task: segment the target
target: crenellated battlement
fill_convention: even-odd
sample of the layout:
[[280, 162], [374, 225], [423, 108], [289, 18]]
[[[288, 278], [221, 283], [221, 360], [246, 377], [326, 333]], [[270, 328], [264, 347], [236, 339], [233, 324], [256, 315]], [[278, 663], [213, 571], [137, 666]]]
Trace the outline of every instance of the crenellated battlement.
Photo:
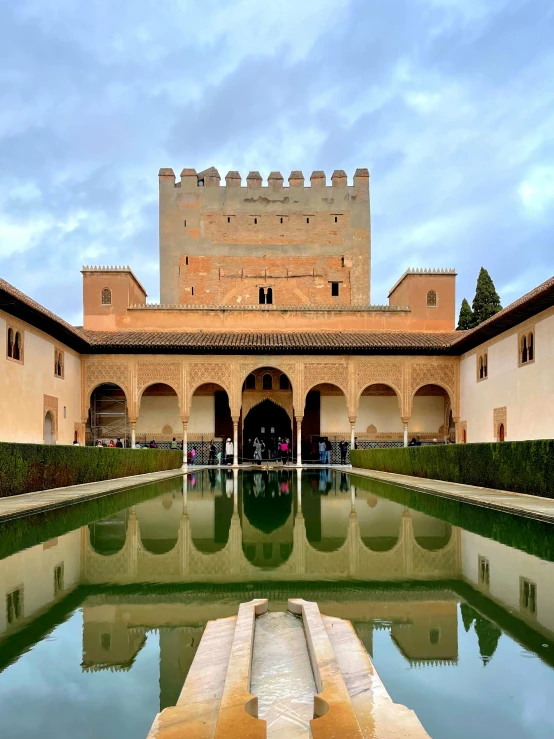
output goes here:
[[[346, 171], [337, 169], [331, 175], [331, 184], [327, 186], [327, 177], [324, 171], [319, 170], [313, 171], [307, 184], [302, 171], [298, 170], [291, 171], [286, 186], [284, 176], [278, 171], [271, 171], [265, 184], [259, 171], [250, 171], [245, 179], [246, 184], [242, 186], [242, 175], [237, 171], [229, 171], [226, 175], [223, 187], [251, 189], [269, 189], [273, 190], [310, 187], [315, 189], [328, 187], [337, 188], [349, 187]], [[159, 172], [160, 184], [164, 186], [168, 184], [178, 188], [186, 188], [189, 192], [192, 188], [209, 187], [221, 187], [221, 177], [219, 171], [213, 166], [198, 173], [194, 168], [184, 168], [180, 175], [180, 181], [176, 183], [176, 177], [173, 168], [161, 168]], [[370, 175], [368, 168], [356, 168], [350, 187], [368, 187]]]

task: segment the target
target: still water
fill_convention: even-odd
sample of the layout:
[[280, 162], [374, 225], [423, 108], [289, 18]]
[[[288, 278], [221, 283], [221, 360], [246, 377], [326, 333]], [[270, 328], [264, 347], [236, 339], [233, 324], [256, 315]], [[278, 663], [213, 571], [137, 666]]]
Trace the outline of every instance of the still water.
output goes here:
[[318, 601], [322, 613], [351, 619], [393, 699], [414, 709], [433, 739], [550, 738], [554, 735], [554, 714], [550, 705], [554, 691], [554, 536], [547, 525], [401, 489], [387, 484], [329, 470], [299, 472], [292, 470], [264, 473], [201, 470], [192, 475], [0, 525], [0, 728], [6, 739], [61, 739], [70, 738], [144, 739], [157, 711], [176, 702], [207, 620], [236, 614], [238, 602], [268, 596], [271, 610], [285, 610], [288, 596]]

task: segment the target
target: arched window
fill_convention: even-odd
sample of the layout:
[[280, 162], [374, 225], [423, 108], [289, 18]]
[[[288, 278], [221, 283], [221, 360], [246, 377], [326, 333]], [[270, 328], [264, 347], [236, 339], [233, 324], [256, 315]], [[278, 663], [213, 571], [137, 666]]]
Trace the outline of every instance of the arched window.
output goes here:
[[534, 335], [532, 331], [528, 336], [528, 359], [529, 361], [533, 361], [534, 357]]
[[271, 374], [267, 373], [263, 375], [262, 382], [262, 386], [263, 390], [272, 390], [273, 388], [273, 378]]
[[521, 363], [525, 363], [528, 361], [527, 336], [523, 336], [522, 340], [521, 353]]
[[266, 295], [266, 303], [268, 304], [272, 304], [273, 302], [273, 292], [271, 287], [270, 286], [267, 290]]
[[437, 295], [436, 291], [432, 290], [431, 290], [427, 292], [427, 307], [436, 307], [437, 305]]
[[259, 290], [259, 304], [263, 305], [266, 302], [265, 291], [263, 287], [260, 287]]
[[486, 352], [483, 356], [483, 377], [486, 378], [488, 377], [488, 356]]
[[22, 357], [22, 348], [21, 335], [19, 331], [15, 331], [15, 336], [13, 350], [13, 359], [21, 361]]
[[279, 380], [279, 386], [280, 390], [289, 390], [290, 388], [290, 384], [288, 376], [284, 374], [281, 374]]
[[59, 351], [60, 350], [55, 350], [55, 366], [54, 368], [56, 377], [63, 378], [63, 352]]
[[505, 439], [505, 428], [503, 423], [501, 423], [499, 427], [498, 436], [498, 440], [502, 443]]
[[484, 377], [484, 369], [483, 358], [481, 355], [479, 358], [479, 379], [483, 379]]
[[255, 375], [252, 373], [247, 376], [247, 377], [245, 381], [244, 386], [246, 390], [254, 390], [255, 388], [256, 381], [255, 380]]
[[466, 429], [463, 429], [462, 436], [464, 445], [466, 442], [467, 444], [467, 433]]
[[12, 328], [8, 328], [7, 339], [7, 355], [9, 358], [13, 358], [14, 346], [14, 332]]
[[102, 305], [111, 305], [112, 303], [112, 296], [111, 289], [107, 288], [102, 289], [101, 297], [101, 301]]

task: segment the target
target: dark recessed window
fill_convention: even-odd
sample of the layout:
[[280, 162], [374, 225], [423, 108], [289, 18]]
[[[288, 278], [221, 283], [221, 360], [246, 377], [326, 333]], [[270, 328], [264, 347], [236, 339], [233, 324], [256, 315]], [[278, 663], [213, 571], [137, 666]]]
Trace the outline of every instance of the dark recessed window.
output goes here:
[[112, 296], [111, 289], [107, 288], [102, 289], [101, 297], [101, 301], [102, 305], [111, 305], [112, 301]]
[[262, 386], [263, 390], [272, 390], [273, 388], [273, 379], [271, 374], [267, 373], [263, 375], [262, 382]]
[[184, 227], [188, 226], [187, 225], [187, 222], [185, 218], [184, 223]]
[[185, 259], [185, 263], [188, 267], [189, 260], [188, 256], [186, 256]]
[[283, 224], [283, 219], [282, 216], [280, 219], [280, 223]]
[[194, 287], [191, 287], [191, 295], [194, 296]]
[[436, 291], [432, 290], [430, 290], [427, 294], [427, 307], [436, 307], [437, 305], [437, 295]]
[[338, 297], [339, 295], [339, 283], [337, 282], [331, 282], [331, 293], [332, 297]]
[[257, 225], [258, 221], [258, 219], [256, 218], [254, 218], [254, 224]]
[[272, 304], [273, 300], [272, 301], [273, 296], [273, 292], [271, 287], [267, 289], [266, 296], [266, 304]]
[[310, 220], [308, 216], [306, 219], [306, 223], [309, 224]]
[[336, 223], [338, 222], [338, 218], [336, 215], [334, 218], [334, 222]]
[[228, 215], [227, 220], [228, 223], [232, 222], [231, 221], [231, 219]]

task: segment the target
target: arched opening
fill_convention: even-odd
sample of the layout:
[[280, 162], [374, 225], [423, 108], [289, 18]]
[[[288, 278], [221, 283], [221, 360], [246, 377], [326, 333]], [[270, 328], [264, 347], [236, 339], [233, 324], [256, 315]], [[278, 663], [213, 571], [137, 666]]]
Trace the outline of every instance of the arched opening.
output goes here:
[[483, 356], [483, 377], [487, 379], [488, 373], [488, 356], [486, 352]]
[[429, 551], [437, 551], [442, 549], [449, 543], [452, 533], [452, 529], [451, 525], [441, 520], [413, 510], [409, 512], [412, 519], [414, 537], [419, 545]]
[[399, 445], [403, 444], [403, 425], [401, 417], [399, 396], [392, 386], [381, 383], [367, 385], [361, 392], [358, 402], [358, 412], [355, 429], [356, 436], [359, 442], [372, 442], [371, 446], [376, 446], [382, 444], [389, 446], [393, 443]]
[[521, 363], [526, 363], [528, 360], [527, 339], [526, 335], [522, 337], [521, 354]]
[[419, 439], [422, 443], [445, 442], [449, 433], [449, 415], [451, 406], [448, 392], [440, 386], [435, 384], [428, 384], [419, 388], [414, 394], [412, 401], [412, 412], [409, 424], [409, 436]]
[[243, 477], [243, 494], [242, 537], [243, 551], [247, 559], [256, 567], [277, 567], [289, 558], [293, 548], [295, 485], [295, 478], [290, 470], [278, 470], [256, 473]]
[[216, 460], [210, 454], [210, 446], [213, 439], [216, 456], [219, 452], [224, 462], [224, 442], [227, 437], [233, 438], [233, 425], [228, 395], [226, 390], [217, 383], [204, 383], [196, 388], [191, 398], [188, 425], [188, 452], [190, 453], [194, 447], [196, 451], [195, 464], [215, 464]]
[[124, 390], [119, 386], [113, 383], [104, 383], [95, 388], [91, 395], [89, 414], [86, 433], [87, 442], [96, 445], [100, 442], [106, 446], [111, 442], [120, 438], [125, 447], [130, 445], [130, 426], [127, 411], [127, 402]]
[[93, 549], [99, 554], [106, 556], [115, 554], [125, 546], [129, 510], [127, 509], [100, 521], [89, 524], [90, 541]]
[[484, 377], [484, 367], [483, 358], [481, 355], [479, 358], [479, 379], [483, 379]]
[[56, 443], [55, 430], [55, 417], [53, 411], [49, 410], [45, 413], [44, 422], [44, 430], [43, 432], [44, 444], [52, 445]]
[[261, 459], [281, 459], [281, 453], [278, 448], [280, 439], [288, 438], [288, 457], [292, 458], [294, 450], [294, 438], [292, 392], [290, 380], [286, 374], [273, 367], [260, 367], [247, 376], [255, 378], [244, 384], [243, 389], [241, 411], [241, 421], [239, 427], [240, 444], [239, 449], [242, 460], [249, 461], [259, 458], [254, 445], [256, 437], [262, 444]]
[[13, 359], [18, 360], [16, 361], [21, 361], [22, 357], [22, 343], [21, 334], [18, 330], [15, 333], [13, 349]]
[[244, 418], [243, 427], [243, 442], [242, 457], [248, 461], [258, 459], [256, 455], [255, 440], [258, 439], [262, 444], [261, 459], [273, 459], [280, 458], [280, 451], [277, 447], [280, 439], [288, 439], [289, 449], [289, 455], [292, 455], [292, 426], [290, 417], [284, 409], [272, 400], [265, 399], [250, 409]]
[[259, 304], [261, 305], [265, 304], [266, 301], [265, 296], [265, 291], [263, 287], [260, 287], [259, 290]]
[[13, 358], [14, 350], [14, 332], [12, 328], [8, 328], [7, 339], [7, 355], [9, 358]]
[[164, 383], [153, 383], [144, 389], [139, 398], [139, 407], [136, 428], [136, 442], [145, 445], [155, 441], [158, 447], [169, 448], [174, 437], [182, 439], [182, 424], [177, 393], [172, 387]]
[[359, 527], [360, 537], [367, 548], [376, 552], [382, 552], [389, 551], [396, 546], [401, 532], [404, 507], [397, 503], [383, 499], [373, 500], [373, 496], [369, 495], [369, 500], [365, 491], [358, 491], [358, 497], [355, 504]]
[[462, 440], [464, 444], [467, 443], [467, 432], [465, 428], [464, 428], [462, 432]]
[[256, 388], [256, 380], [255, 375], [252, 373], [247, 376], [247, 377], [243, 385], [243, 390], [255, 390]]
[[[232, 492], [229, 496], [226, 493], [228, 479], [232, 490], [233, 478], [231, 471], [223, 471], [210, 469], [196, 472], [198, 492], [189, 490], [187, 500], [187, 511], [190, 522], [190, 532], [193, 544], [197, 550], [207, 554], [217, 552], [224, 548], [228, 541], [234, 505]], [[206, 495], [209, 489], [213, 494]]]
[[532, 332], [528, 334], [528, 359], [529, 361], [533, 361], [534, 357], [534, 336]]
[[269, 287], [268, 289], [267, 287], [266, 298], [266, 304], [272, 304], [273, 302], [273, 291], [271, 287]]
[[320, 383], [311, 388], [306, 397], [302, 427], [302, 461], [320, 462], [322, 451], [319, 447], [324, 443], [327, 447], [326, 452], [328, 456], [325, 461], [337, 464], [340, 463], [340, 443], [343, 439], [348, 443], [350, 439], [350, 425], [346, 397], [343, 391], [338, 385], [331, 383]]
[[505, 438], [505, 428], [503, 423], [501, 423], [499, 427], [498, 438], [499, 442], [504, 442]]
[[183, 509], [181, 492], [167, 492], [156, 498], [141, 503], [136, 506], [136, 515], [139, 527], [139, 532], [142, 545], [146, 550], [153, 554], [165, 554], [173, 550], [177, 543]]

